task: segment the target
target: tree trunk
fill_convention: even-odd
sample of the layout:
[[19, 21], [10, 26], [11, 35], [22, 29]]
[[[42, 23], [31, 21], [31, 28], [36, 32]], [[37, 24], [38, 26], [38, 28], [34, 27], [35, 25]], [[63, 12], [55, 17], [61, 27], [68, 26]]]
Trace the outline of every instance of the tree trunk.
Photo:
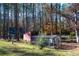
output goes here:
[[5, 40], [5, 31], [6, 33], [5, 28], [5, 23], [6, 23], [5, 19], [6, 15], [5, 10], [5, 4], [3, 4], [4, 11], [3, 18], [3, 37]]
[[[56, 14], [55, 21], [55, 32], [56, 30], [55, 34], [57, 34], [57, 11], [56, 9], [56, 13], [54, 14]], [[58, 7], [57, 2], [55, 6], [56, 8], [57, 9], [57, 5]]]
[[35, 13], [34, 9], [35, 11], [35, 5], [36, 4], [32, 3], [33, 10], [32, 13], [33, 25], [34, 23], [33, 32], [35, 29], [35, 16], [34, 11]]
[[18, 23], [19, 17], [18, 19], [19, 15], [18, 10], [19, 12], [18, 8], [18, 4], [16, 2], [14, 5], [15, 12], [14, 10], [14, 16], [15, 20], [14, 18], [15, 22], [16, 32], [16, 38], [18, 42], [19, 40], [19, 29], [18, 31], [19, 28]]
[[[0, 29], [1, 27], [1, 3], [0, 5]], [[0, 37], [1, 35], [1, 28], [0, 30]]]

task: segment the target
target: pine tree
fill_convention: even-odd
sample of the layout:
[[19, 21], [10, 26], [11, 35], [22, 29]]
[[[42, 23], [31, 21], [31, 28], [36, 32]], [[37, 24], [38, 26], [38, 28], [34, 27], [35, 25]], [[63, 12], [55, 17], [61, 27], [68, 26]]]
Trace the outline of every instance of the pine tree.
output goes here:
[[18, 4], [16, 2], [14, 5], [14, 18], [15, 22], [16, 34], [16, 38], [18, 42], [19, 40], [19, 27], [18, 23], [19, 19], [18, 16], [19, 18], [18, 8]]

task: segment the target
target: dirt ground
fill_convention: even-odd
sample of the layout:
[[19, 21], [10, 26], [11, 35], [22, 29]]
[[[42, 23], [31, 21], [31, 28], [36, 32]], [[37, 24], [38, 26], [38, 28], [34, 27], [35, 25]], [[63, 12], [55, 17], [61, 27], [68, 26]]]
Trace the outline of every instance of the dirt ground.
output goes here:
[[73, 53], [74, 52], [79, 54], [79, 43], [71, 43], [64, 42], [60, 44], [62, 45], [57, 49], [63, 50], [67, 50], [72, 52]]

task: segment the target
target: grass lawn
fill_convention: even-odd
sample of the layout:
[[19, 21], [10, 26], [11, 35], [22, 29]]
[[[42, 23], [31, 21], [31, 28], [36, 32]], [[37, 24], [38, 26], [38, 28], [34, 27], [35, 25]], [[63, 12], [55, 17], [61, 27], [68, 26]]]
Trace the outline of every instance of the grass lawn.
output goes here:
[[0, 56], [73, 56], [71, 55], [75, 56], [73, 55], [79, 55], [79, 51], [78, 53], [79, 49], [78, 51], [74, 49], [75, 50], [64, 50], [56, 49], [52, 48], [54, 49], [48, 48], [45, 47], [45, 48], [41, 50], [41, 49], [38, 48], [40, 47], [33, 45], [24, 43], [16, 42], [13, 44], [10, 42], [4, 40], [0, 40]]

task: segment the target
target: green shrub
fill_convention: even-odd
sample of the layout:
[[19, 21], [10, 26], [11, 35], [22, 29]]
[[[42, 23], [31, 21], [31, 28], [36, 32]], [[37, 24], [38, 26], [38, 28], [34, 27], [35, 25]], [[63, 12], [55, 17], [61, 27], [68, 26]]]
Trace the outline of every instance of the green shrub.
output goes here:
[[75, 38], [75, 32], [70, 32], [69, 38], [70, 37], [71, 39]]
[[40, 46], [40, 50], [41, 49], [46, 46], [48, 45], [48, 43], [47, 39], [40, 37], [36, 39], [37, 46], [38, 45]]

